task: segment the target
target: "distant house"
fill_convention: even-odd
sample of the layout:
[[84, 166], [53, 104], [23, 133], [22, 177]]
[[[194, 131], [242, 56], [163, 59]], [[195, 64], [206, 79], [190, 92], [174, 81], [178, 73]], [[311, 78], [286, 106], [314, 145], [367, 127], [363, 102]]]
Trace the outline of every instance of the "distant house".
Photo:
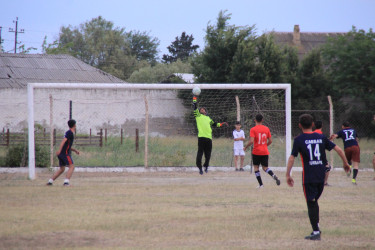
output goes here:
[[[145, 113], [145, 103], [144, 98], [146, 94], [149, 100], [150, 130], [150, 135], [163, 135], [169, 133], [166, 129], [169, 123], [183, 127], [185, 109], [175, 91], [157, 91], [102, 89], [91, 89], [39, 89], [34, 92], [34, 108], [35, 122], [48, 129], [51, 121], [50, 113], [51, 97], [53, 105], [53, 125], [59, 132], [66, 130], [66, 123], [69, 118], [69, 102], [73, 103], [72, 118], [77, 120], [78, 132], [83, 133], [89, 133], [91, 128], [94, 132], [100, 129], [107, 129], [110, 134], [119, 133], [122, 127], [127, 135], [135, 134], [135, 129], [140, 129], [141, 134], [144, 127]], [[70, 55], [19, 54], [0, 53], [0, 130], [7, 129], [14, 131], [21, 131], [27, 127], [27, 83], [45, 83], [126, 83], [120, 79], [89, 65]]]
[[67, 83], [71, 82], [78, 83], [124, 83], [124, 81], [87, 64], [72, 56], [68, 55], [27, 54], [20, 54], [0, 53], [0, 88], [25, 88], [28, 82], [51, 82], [55, 83], [62, 82]]
[[319, 48], [320, 47], [327, 42], [328, 37], [336, 37], [347, 33], [333, 32], [300, 32], [300, 26], [295, 24], [293, 32], [270, 32], [274, 37], [276, 43], [280, 45], [287, 45], [296, 47], [298, 51], [298, 56], [300, 60], [307, 54], [315, 48]]
[[[174, 73], [170, 75], [165, 79], [160, 82], [163, 83], [173, 83], [180, 82], [189, 83], [191, 84], [195, 82], [195, 78], [194, 74], [186, 73]], [[176, 78], [178, 78], [177, 80], [176, 82]]]

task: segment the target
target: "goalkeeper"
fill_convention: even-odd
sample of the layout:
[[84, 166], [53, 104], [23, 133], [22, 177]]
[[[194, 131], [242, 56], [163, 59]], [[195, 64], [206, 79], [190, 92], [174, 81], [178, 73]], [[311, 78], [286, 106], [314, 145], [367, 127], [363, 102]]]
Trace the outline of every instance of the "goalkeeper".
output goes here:
[[203, 154], [205, 155], [204, 170], [207, 173], [212, 150], [212, 130], [211, 126], [215, 125], [216, 127], [220, 127], [225, 124], [228, 127], [228, 122], [216, 123], [208, 116], [207, 117], [207, 112], [206, 108], [202, 107], [198, 109], [197, 104], [197, 100], [196, 96], [193, 97], [194, 115], [196, 119], [198, 134], [198, 149], [196, 159], [196, 164], [199, 169], [199, 173], [202, 175], [203, 174], [202, 165], [202, 160]]

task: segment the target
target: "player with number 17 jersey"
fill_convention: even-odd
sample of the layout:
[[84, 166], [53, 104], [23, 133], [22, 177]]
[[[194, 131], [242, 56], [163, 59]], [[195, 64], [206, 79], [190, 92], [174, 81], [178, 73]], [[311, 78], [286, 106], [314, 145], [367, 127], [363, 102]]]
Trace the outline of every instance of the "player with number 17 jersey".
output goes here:
[[302, 160], [303, 171], [302, 176], [303, 184], [308, 183], [324, 183], [324, 181], [326, 170], [326, 162], [327, 162], [325, 150], [332, 150], [336, 145], [329, 140], [326, 136], [316, 133], [312, 132], [310, 133], [304, 133], [296, 137], [293, 144], [292, 155], [297, 158], [299, 152], [300, 153]]
[[271, 135], [270, 130], [267, 126], [263, 125], [256, 125], [256, 126], [250, 129], [250, 137], [254, 137], [254, 144], [252, 154], [255, 155], [269, 155], [269, 152], [267, 144], [267, 139], [271, 138]]

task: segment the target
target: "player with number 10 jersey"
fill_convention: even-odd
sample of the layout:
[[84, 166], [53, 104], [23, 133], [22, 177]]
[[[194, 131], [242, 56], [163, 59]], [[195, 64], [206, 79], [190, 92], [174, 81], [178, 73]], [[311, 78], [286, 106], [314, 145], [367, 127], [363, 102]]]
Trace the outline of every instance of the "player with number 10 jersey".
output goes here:
[[262, 188], [263, 184], [261, 176], [259, 170], [259, 166], [261, 165], [264, 171], [270, 175], [276, 182], [277, 185], [280, 185], [280, 181], [276, 175], [274, 174], [272, 170], [268, 168], [269, 153], [268, 146], [272, 144], [272, 139], [270, 130], [267, 126], [263, 125], [263, 116], [259, 113], [255, 118], [256, 126], [250, 129], [250, 140], [244, 149], [245, 150], [251, 145], [253, 145], [252, 157], [253, 161], [255, 175], [259, 184], [258, 188]]

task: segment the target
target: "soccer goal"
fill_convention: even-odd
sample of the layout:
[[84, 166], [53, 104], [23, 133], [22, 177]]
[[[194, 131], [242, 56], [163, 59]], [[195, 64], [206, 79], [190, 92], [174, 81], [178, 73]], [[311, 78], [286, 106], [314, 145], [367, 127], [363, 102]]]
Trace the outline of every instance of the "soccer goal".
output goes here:
[[[284, 167], [291, 150], [291, 84], [142, 84], [54, 83], [29, 83], [27, 90], [28, 100], [27, 107], [29, 158], [28, 156], [29, 179], [35, 179], [35, 170], [36, 160], [35, 147], [38, 143], [34, 134], [36, 127], [43, 127], [51, 139], [49, 144], [51, 166], [57, 166], [58, 162], [54, 154], [60, 143], [65, 131], [68, 130], [67, 121], [71, 118], [77, 120], [77, 130], [73, 146], [82, 152], [79, 156], [73, 155], [75, 166], [94, 167], [111, 167], [134, 166], [154, 167], [167, 166], [182, 167], [195, 166], [195, 161], [197, 146], [197, 132], [192, 104], [192, 88], [198, 86], [202, 91], [198, 99], [198, 106], [206, 108], [210, 117], [216, 122], [228, 122], [230, 127], [213, 128], [213, 148], [210, 166], [221, 167], [231, 165], [233, 141], [232, 136], [235, 122], [239, 120], [246, 135], [246, 142], [249, 137], [249, 130], [254, 124], [254, 116], [260, 112], [264, 118], [264, 124], [270, 128], [274, 142], [270, 149], [270, 166]], [[249, 151], [246, 157], [250, 157]]]

